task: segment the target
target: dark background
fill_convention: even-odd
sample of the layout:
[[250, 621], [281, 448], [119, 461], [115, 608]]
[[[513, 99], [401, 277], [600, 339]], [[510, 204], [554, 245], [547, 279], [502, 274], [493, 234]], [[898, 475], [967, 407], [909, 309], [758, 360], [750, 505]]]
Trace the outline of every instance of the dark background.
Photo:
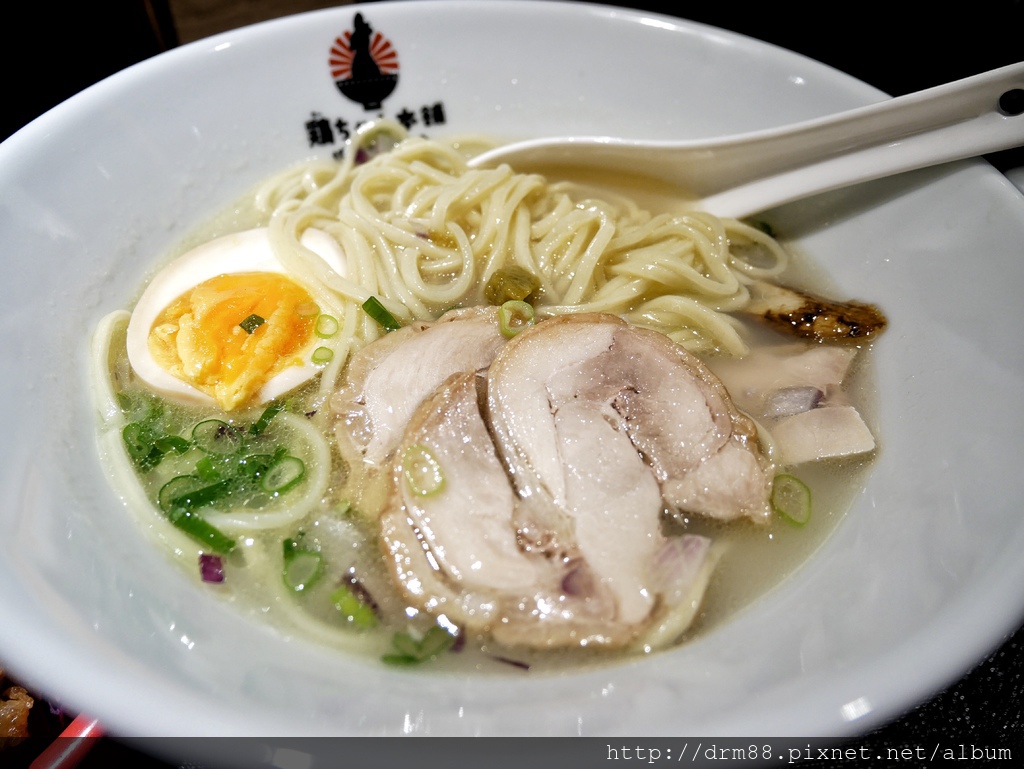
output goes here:
[[[1024, 3], [1020, 0], [975, 0], [969, 4], [946, 5], [865, 0], [857, 3], [714, 3], [704, 2], [613, 2], [604, 4], [651, 9], [738, 32], [803, 54], [842, 70], [894, 96], [930, 87], [1024, 59]], [[19, 4], [0, 24], [0, 66], [4, 75], [0, 111], [0, 140], [72, 95], [116, 71], [175, 46], [231, 28], [295, 12], [349, 3], [326, 0], [114, 0], [100, 2]], [[1024, 628], [1014, 634], [963, 679], [894, 722], [849, 744], [881, 748], [947, 743], [1019, 749], [1024, 747], [1024, 650]], [[0, 767], [27, 766], [67, 724], [71, 715], [53, 715], [42, 701], [33, 709], [32, 736], [19, 746], [0, 751]], [[120, 758], [145, 769], [167, 766], [108, 738], [101, 740], [79, 766], [86, 769], [111, 766]], [[1024, 166], [1024, 151], [1018, 148], [987, 157], [1000, 171]]]

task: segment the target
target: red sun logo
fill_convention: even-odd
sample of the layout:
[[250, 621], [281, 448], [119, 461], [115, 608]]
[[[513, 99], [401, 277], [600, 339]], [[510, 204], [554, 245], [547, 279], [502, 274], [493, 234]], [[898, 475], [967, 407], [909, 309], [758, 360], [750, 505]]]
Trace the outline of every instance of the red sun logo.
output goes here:
[[374, 31], [361, 14], [356, 14], [352, 30], [347, 31], [336, 38], [330, 50], [329, 61], [331, 75], [342, 94], [348, 98], [360, 103], [368, 110], [380, 107], [381, 103], [393, 90], [397, 84], [399, 67], [397, 52], [391, 42], [379, 32]]
[[[350, 79], [352, 75], [353, 52], [349, 44], [352, 35], [351, 31], [347, 31], [336, 39], [330, 51], [330, 64], [332, 77], [336, 80]], [[370, 54], [382, 74], [396, 74], [399, 69], [397, 53], [389, 40], [378, 32], [374, 34], [370, 48]]]

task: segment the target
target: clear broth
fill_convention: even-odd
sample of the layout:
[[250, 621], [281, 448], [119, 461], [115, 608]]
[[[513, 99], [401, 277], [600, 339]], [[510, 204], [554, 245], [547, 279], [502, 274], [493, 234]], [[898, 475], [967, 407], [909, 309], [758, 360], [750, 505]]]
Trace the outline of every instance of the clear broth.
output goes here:
[[[281, 539], [295, 535], [297, 530], [265, 532], [245, 539], [225, 565], [226, 582], [209, 587], [249, 613], [278, 626], [282, 631], [322, 644], [376, 658], [389, 651], [393, 631], [407, 629], [402, 621], [429, 627], [434, 619], [412, 616], [391, 584], [371, 525], [345, 506], [345, 468], [337, 468], [322, 511], [300, 527], [308, 539], [324, 551], [327, 562], [333, 562], [333, 573], [306, 595], [290, 594], [281, 583]], [[743, 521], [724, 524], [694, 518], [684, 525], [666, 520], [666, 530], [706, 534], [725, 547], [697, 617], [680, 642], [711, 632], [796, 573], [835, 528], [864, 484], [877, 451], [865, 457], [801, 465], [799, 476], [811, 487], [815, 506], [810, 521], [801, 528], [775, 517], [766, 526]], [[559, 671], [567, 667], [602, 663], [637, 653], [581, 650], [546, 652], [501, 648], [486, 640], [477, 646], [468, 643], [461, 654], [444, 655], [430, 665], [430, 670], [464, 669], [499, 673], [527, 666], [533, 671]], [[351, 569], [399, 624], [358, 631], [347, 626], [331, 603], [328, 588]], [[645, 209], [674, 213], [686, 211], [686, 200], [666, 186], [653, 184], [649, 180], [621, 177], [613, 182], [597, 176], [551, 169], [548, 178], [567, 178], [600, 191], [628, 197]], [[217, 236], [264, 224], [244, 197], [186, 238], [168, 259]], [[845, 387], [877, 437], [873, 404], [875, 394], [869, 349], [862, 349]], [[791, 266], [780, 282], [829, 296], [835, 293], [822, 271], [784, 240], [779, 238], [793, 257]], [[750, 337], [764, 344], [793, 340], [751, 325]], [[169, 526], [155, 510], [136, 511], [149, 527]], [[179, 410], [176, 419], [197, 421], [202, 415], [197, 411]], [[198, 580], [193, 553], [179, 559]], [[112, 360], [112, 369], [126, 370], [126, 359]], [[151, 500], [156, 492], [153, 480], [147, 493]], [[116, 354], [124, 357], [123, 346]]]

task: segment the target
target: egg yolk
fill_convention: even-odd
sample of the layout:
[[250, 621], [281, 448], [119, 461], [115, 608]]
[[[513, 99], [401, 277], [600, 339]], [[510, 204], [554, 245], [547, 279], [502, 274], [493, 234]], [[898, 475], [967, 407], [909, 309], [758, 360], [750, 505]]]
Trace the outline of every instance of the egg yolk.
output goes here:
[[301, 356], [315, 340], [315, 314], [302, 311], [312, 306], [312, 298], [303, 288], [285, 276], [277, 273], [238, 273], [218, 276], [201, 283], [171, 303], [156, 319], [149, 335], [149, 350], [158, 364], [175, 376], [213, 397], [226, 412], [244, 405], [274, 376], [289, 366], [302, 364]]

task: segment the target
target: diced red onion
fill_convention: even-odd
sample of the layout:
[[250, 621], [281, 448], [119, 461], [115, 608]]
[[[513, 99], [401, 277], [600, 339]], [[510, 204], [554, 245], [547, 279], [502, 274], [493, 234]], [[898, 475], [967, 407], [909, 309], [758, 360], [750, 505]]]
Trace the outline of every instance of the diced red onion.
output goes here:
[[223, 583], [225, 579], [222, 557], [216, 555], [203, 553], [199, 557], [199, 563], [202, 580], [209, 583]]

